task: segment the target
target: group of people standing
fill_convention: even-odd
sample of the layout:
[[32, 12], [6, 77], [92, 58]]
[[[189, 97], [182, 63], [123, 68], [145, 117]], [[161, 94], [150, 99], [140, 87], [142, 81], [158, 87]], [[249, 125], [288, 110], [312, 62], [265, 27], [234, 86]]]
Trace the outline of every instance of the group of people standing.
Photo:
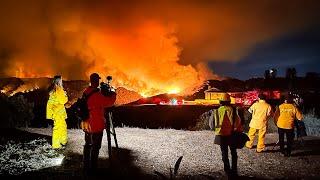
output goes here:
[[[294, 137], [294, 120], [302, 120], [303, 116], [299, 109], [294, 104], [292, 96], [288, 95], [284, 96], [284, 101], [281, 105], [277, 107], [274, 113], [272, 113], [272, 109], [270, 105], [265, 101], [265, 97], [262, 93], [259, 97], [259, 101], [255, 103], [249, 108], [249, 112], [252, 113], [252, 117], [251, 121], [249, 125], [250, 128], [248, 134], [250, 141], [247, 142], [246, 147], [250, 149], [252, 148], [253, 142], [256, 132], [258, 132], [258, 137], [257, 152], [259, 153], [265, 151], [265, 137], [267, 130], [267, 121], [269, 117], [273, 117], [275, 123], [278, 128], [280, 151], [284, 156], [291, 156], [292, 145]], [[287, 149], [284, 148], [284, 134], [286, 135], [287, 141]]]
[[[98, 159], [99, 151], [101, 147], [103, 132], [106, 127], [105, 117], [105, 108], [113, 106], [116, 99], [116, 93], [114, 92], [109, 93], [108, 96], [102, 93], [99, 88], [100, 82], [101, 77], [96, 73], [90, 74], [90, 86], [85, 89], [82, 96], [87, 96], [87, 104], [89, 112], [89, 118], [81, 122], [81, 126], [85, 133], [85, 143], [83, 151], [83, 160], [84, 170], [88, 173], [92, 173], [97, 167], [97, 163]], [[63, 88], [61, 76], [54, 76], [52, 85], [49, 89], [49, 99], [47, 103], [46, 118], [53, 120], [52, 144], [52, 148], [56, 150], [64, 149], [67, 143], [67, 126], [66, 121], [67, 115], [65, 105], [68, 101], [67, 95]]]
[[[280, 151], [283, 155], [287, 157], [291, 155], [292, 145], [294, 138], [294, 120], [302, 120], [302, 114], [295, 105], [291, 96], [290, 95], [284, 96], [284, 102], [279, 106], [276, 109], [273, 114], [271, 105], [267, 103], [265, 95], [261, 94], [258, 97], [258, 101], [251, 105], [251, 106], [248, 110], [252, 115], [252, 117], [249, 126], [250, 128], [248, 134], [249, 139], [245, 144], [246, 148], [252, 149], [256, 133], [258, 133], [258, 141], [256, 151], [257, 153], [261, 153], [265, 151], [265, 137], [267, 130], [267, 125], [269, 117], [273, 117], [274, 121], [278, 128]], [[229, 95], [225, 93], [220, 100], [220, 106], [217, 110], [213, 111], [212, 117], [213, 117], [215, 123], [214, 127], [215, 135], [215, 144], [220, 145], [221, 153], [225, 171], [227, 175], [232, 177], [238, 175], [237, 170], [237, 148], [232, 141], [232, 136], [233, 132], [242, 132], [244, 122], [242, 121], [237, 108], [232, 107], [230, 104], [231, 100]], [[231, 166], [228, 157], [228, 146], [231, 152], [232, 161]], [[285, 149], [284, 136], [286, 134], [287, 142], [287, 146]]]
[[[294, 137], [294, 119], [302, 120], [302, 114], [294, 104], [290, 96], [286, 96], [283, 104], [276, 108], [275, 112], [273, 113], [271, 105], [266, 102], [266, 98], [263, 94], [259, 94], [259, 100], [252, 105], [248, 110], [252, 115], [249, 126], [250, 128], [248, 133], [249, 141], [246, 142], [245, 146], [250, 149], [253, 147], [253, 143], [256, 133], [258, 133], [258, 140], [256, 152], [259, 153], [265, 151], [265, 137], [267, 130], [267, 124], [269, 117], [273, 116], [274, 121], [278, 128], [280, 148], [280, 152], [286, 156], [290, 156]], [[117, 98], [115, 93], [107, 96], [99, 91], [99, 86], [100, 76], [96, 73], [90, 74], [90, 86], [86, 88], [83, 95], [88, 97], [87, 101], [89, 112], [89, 118], [80, 124], [85, 133], [85, 143], [83, 151], [83, 155], [84, 169], [90, 172], [96, 169], [97, 165], [98, 156], [106, 123], [105, 122], [105, 108], [112, 106]], [[239, 113], [238, 109], [232, 106], [230, 96], [225, 92], [220, 101], [220, 107], [213, 112], [215, 137], [214, 143], [220, 145], [222, 159], [224, 166], [224, 170], [228, 176], [237, 176], [237, 148], [232, 141], [232, 136], [234, 132], [243, 132], [243, 119]], [[65, 106], [68, 100], [66, 93], [63, 88], [61, 76], [55, 76], [49, 94], [49, 99], [47, 105], [47, 119], [53, 120], [52, 149], [63, 149], [67, 143], [67, 126], [65, 120], [67, 117]], [[228, 149], [230, 149], [232, 160], [230, 165], [228, 155]], [[284, 135], [286, 135], [287, 141], [287, 149], [284, 148]]]

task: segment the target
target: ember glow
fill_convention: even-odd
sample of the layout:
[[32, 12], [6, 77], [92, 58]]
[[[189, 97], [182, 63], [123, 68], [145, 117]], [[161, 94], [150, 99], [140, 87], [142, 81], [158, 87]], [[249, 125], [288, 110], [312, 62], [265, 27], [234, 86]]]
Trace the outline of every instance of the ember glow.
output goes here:
[[26, 85], [22, 85], [18, 87], [18, 88], [10, 93], [9, 96], [11, 96], [15, 95], [15, 94], [20, 92], [22, 93], [26, 93], [31, 92], [35, 90], [40, 89], [38, 85], [31, 86], [33, 85], [29, 84], [24, 84]]

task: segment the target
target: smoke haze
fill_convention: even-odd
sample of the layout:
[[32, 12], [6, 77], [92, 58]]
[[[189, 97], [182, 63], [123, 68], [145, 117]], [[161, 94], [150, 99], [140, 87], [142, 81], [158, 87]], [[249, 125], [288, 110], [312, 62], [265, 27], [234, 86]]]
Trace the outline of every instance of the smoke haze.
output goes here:
[[208, 61], [237, 61], [248, 53], [255, 44], [275, 38], [283, 34], [299, 31], [315, 24], [319, 18], [318, 8], [313, 1], [306, 1], [301, 8], [301, 1], [235, 1], [130, 1], [76, 0], [72, 1], [62, 0], [38, 0], [22, 1], [0, 1], [0, 58], [1, 62], [0, 76], [34, 77], [51, 76], [59, 73], [66, 79], [87, 79], [91, 72], [99, 72], [102, 76], [113, 75], [115, 86], [122, 86], [145, 95], [168, 92], [173, 90], [190, 93], [207, 79], [220, 77], [205, 66]]

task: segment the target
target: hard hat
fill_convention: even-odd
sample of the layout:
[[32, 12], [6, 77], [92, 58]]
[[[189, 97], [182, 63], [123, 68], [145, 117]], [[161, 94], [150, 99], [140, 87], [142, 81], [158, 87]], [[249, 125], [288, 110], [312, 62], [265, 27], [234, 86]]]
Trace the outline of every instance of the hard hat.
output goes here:
[[221, 97], [220, 96], [220, 101], [231, 101], [230, 96], [228, 93], [223, 93]]

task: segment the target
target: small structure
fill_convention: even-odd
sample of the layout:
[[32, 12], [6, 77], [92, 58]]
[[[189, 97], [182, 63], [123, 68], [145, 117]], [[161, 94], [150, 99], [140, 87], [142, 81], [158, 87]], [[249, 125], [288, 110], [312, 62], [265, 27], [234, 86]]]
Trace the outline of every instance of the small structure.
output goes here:
[[207, 91], [206, 89], [204, 92], [205, 94], [205, 100], [218, 100], [222, 98], [224, 93], [224, 92], [219, 89], [218, 89], [214, 87], [211, 88], [210, 85]]
[[196, 99], [192, 102], [193, 101], [185, 101], [186, 104], [191, 104], [212, 105], [219, 105], [219, 101], [223, 96], [224, 93], [228, 93], [230, 95], [231, 103], [231, 104], [235, 104], [239, 105], [248, 106], [252, 105], [257, 99], [258, 101], [258, 95], [261, 93], [265, 94], [267, 99], [270, 101], [275, 101], [280, 99], [280, 94], [281, 92], [277, 90], [259, 90], [243, 91], [242, 89], [234, 87], [231, 88], [226, 92], [214, 87], [209, 86], [207, 90], [204, 91], [205, 97], [204, 99]]
[[244, 93], [242, 89], [236, 88], [231, 88], [230, 91], [228, 91], [226, 92], [214, 87], [208, 86], [208, 89], [204, 91], [205, 97], [204, 99], [197, 99], [194, 101], [196, 104], [211, 105], [219, 105], [219, 102], [221, 98], [222, 98], [224, 93], [228, 93], [230, 95], [231, 103], [232, 104], [242, 104], [243, 102], [243, 97]]
[[[198, 104], [216, 105], [218, 105], [220, 100], [221, 98], [222, 100], [223, 94], [227, 92], [225, 92], [219, 89], [214, 87], [208, 86], [208, 90], [206, 90], [204, 91], [205, 95], [205, 99], [197, 99], [194, 101]], [[231, 96], [231, 104], [235, 104], [236, 102], [236, 101], [235, 97]], [[231, 95], [228, 91], [227, 93]]]

